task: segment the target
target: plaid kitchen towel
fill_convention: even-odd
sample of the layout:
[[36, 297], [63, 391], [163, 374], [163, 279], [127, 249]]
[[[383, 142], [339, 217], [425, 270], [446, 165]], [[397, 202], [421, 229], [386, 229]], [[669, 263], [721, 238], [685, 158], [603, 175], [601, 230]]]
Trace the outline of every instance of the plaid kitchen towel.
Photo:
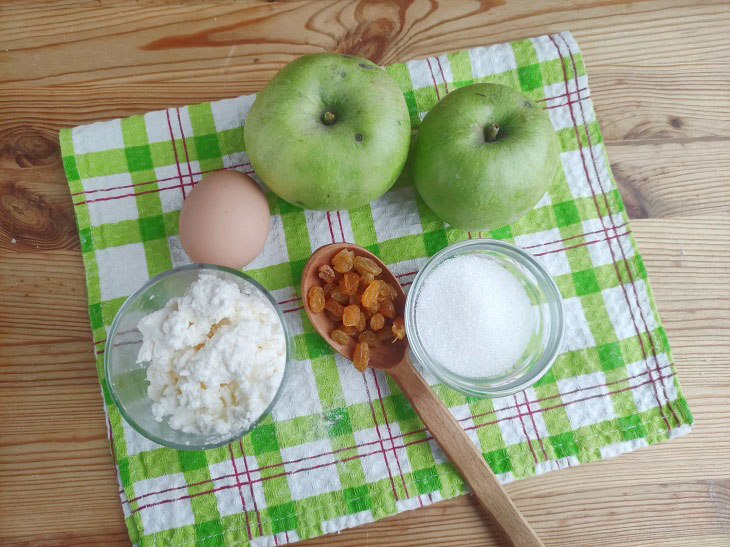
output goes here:
[[450, 90], [476, 82], [496, 82], [520, 89], [548, 111], [562, 145], [561, 168], [545, 196], [534, 209], [513, 224], [488, 233], [469, 233], [444, 225], [416, 194], [405, 173], [393, 189], [369, 205], [346, 211], [319, 212], [299, 209], [268, 193], [272, 225], [264, 251], [245, 270], [272, 292], [284, 311], [295, 339], [295, 363], [283, 397], [271, 415], [241, 440], [211, 451], [187, 452], [160, 447], [136, 433], [122, 418], [109, 397], [103, 374], [103, 346], [111, 321], [124, 299], [151, 277], [188, 261], [177, 236], [178, 213], [185, 195], [207, 173], [229, 168], [251, 173], [243, 145], [243, 124], [254, 95], [155, 112], [61, 131], [63, 161], [73, 198], [86, 272], [90, 319], [124, 513], [132, 541], [139, 544], [278, 545], [364, 523], [466, 493], [465, 484], [432, 440], [398, 388], [380, 371], [358, 372], [320, 339], [306, 319], [297, 282], [311, 251], [326, 243], [348, 241], [367, 247], [390, 265], [406, 287], [428, 257], [450, 243], [478, 236], [507, 240], [533, 252], [553, 275], [563, 295], [567, 323], [564, 347], [552, 370], [532, 387], [513, 396], [493, 400], [467, 397], [428, 379], [503, 482], [616, 455], [690, 432], [692, 417], [679, 386], [666, 337], [655, 307], [647, 277], [607, 160], [591, 100], [583, 59], [570, 33], [563, 33], [462, 51], [385, 67], [404, 92], [415, 131], [426, 112]]

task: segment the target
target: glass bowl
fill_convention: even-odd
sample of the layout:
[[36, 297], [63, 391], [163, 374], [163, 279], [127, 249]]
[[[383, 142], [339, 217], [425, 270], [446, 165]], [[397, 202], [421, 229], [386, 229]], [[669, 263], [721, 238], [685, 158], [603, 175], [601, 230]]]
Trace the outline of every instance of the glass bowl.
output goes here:
[[[560, 350], [564, 332], [564, 315], [561, 295], [558, 288], [550, 275], [532, 255], [514, 245], [497, 240], [475, 239], [450, 245], [431, 257], [415, 277], [407, 297], [404, 321], [411, 351], [417, 361], [443, 383], [456, 390], [469, 395], [481, 397], [500, 397], [513, 394], [526, 388], [538, 381], [551, 367]], [[426, 351], [417, 327], [417, 303], [419, 292], [425, 280], [434, 269], [444, 262], [457, 256], [477, 254], [490, 257], [515, 276], [525, 290], [530, 300], [535, 319], [533, 332], [523, 354], [511, 368], [499, 375], [480, 377], [463, 376], [450, 370]]]
[[282, 313], [272, 295], [258, 283], [241, 272], [226, 267], [214, 265], [186, 265], [165, 272], [149, 280], [124, 302], [116, 315], [107, 338], [104, 355], [105, 377], [112, 398], [125, 420], [139, 433], [158, 444], [181, 450], [203, 450], [224, 445], [241, 437], [257, 424], [224, 436], [217, 434], [192, 434], [172, 429], [166, 419], [159, 423], [154, 419], [151, 408], [152, 401], [147, 394], [148, 382], [145, 374], [150, 362], [138, 364], [136, 360], [142, 341], [137, 325], [142, 317], [164, 307], [169, 299], [183, 295], [189, 286], [197, 279], [200, 272], [209, 272], [234, 281], [242, 288], [248, 288], [264, 297], [272, 306], [281, 322], [286, 342], [286, 361], [281, 383], [271, 402], [256, 422], [267, 416], [278, 400], [288, 376], [292, 354], [291, 339]]

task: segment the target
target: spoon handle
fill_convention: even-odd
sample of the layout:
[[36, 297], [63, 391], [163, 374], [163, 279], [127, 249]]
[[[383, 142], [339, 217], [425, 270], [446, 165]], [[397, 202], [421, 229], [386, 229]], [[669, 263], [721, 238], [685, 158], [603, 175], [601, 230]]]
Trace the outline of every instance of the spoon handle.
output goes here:
[[415, 368], [407, 355], [400, 363], [386, 370], [398, 385], [426, 426], [433, 437], [469, 485], [473, 494], [487, 513], [491, 515], [506, 537], [515, 545], [520, 547], [545, 546], [511, 500], [477, 448], [460, 425]]

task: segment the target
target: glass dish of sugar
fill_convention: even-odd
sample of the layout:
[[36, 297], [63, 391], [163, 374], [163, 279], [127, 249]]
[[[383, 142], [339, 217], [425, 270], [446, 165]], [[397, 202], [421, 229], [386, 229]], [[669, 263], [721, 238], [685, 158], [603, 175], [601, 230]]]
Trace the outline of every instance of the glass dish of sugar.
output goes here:
[[559, 353], [564, 331], [564, 319], [561, 295], [554, 281], [545, 269], [531, 254], [511, 244], [494, 240], [476, 239], [453, 244], [434, 255], [417, 274], [408, 294], [405, 315], [406, 330], [414, 360], [439, 380], [454, 389], [470, 395], [485, 397], [500, 397], [518, 392], [533, 384], [547, 372]]

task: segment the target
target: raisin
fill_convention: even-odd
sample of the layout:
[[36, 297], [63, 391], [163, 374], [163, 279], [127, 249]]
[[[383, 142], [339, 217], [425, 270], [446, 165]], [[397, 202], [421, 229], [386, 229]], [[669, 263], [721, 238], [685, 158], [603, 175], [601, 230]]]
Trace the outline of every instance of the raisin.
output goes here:
[[346, 333], [339, 329], [336, 329], [331, 332], [330, 336], [332, 340], [342, 345], [346, 345], [350, 342], [350, 337]]
[[396, 289], [386, 282], [382, 280], [378, 280], [379, 286], [378, 290], [379, 294], [378, 299], [382, 301], [383, 299], [388, 298], [391, 300], [395, 301], [397, 298], [398, 293], [397, 293]]
[[369, 348], [368, 344], [360, 342], [356, 344], [354, 349], [353, 356], [353, 362], [356, 369], [362, 372], [367, 368], [369, 361]]
[[359, 305], [359, 297], [355, 294], [348, 296], [348, 304], [352, 304]]
[[338, 329], [346, 333], [348, 336], [352, 337], [356, 337], [359, 333], [359, 332], [356, 327], [352, 326], [346, 326], [342, 324], [338, 325]]
[[395, 318], [395, 308], [392, 300], [385, 298], [380, 304], [378, 309], [378, 313], [382, 314], [385, 318], [391, 319]]
[[358, 339], [359, 342], [363, 342], [367, 344], [372, 347], [376, 347], [380, 345], [380, 341], [377, 336], [372, 330], [366, 330], [359, 334]]
[[359, 324], [361, 315], [360, 308], [356, 305], [349, 305], [343, 308], [342, 321], [345, 326], [356, 326]]
[[369, 272], [363, 272], [365, 273], [361, 273], [360, 280], [360, 288], [364, 290], [372, 282], [375, 278], [373, 274]]
[[335, 284], [331, 283], [326, 283], [323, 287], [323, 289], [325, 297], [329, 297], [336, 286]]
[[336, 276], [335, 272], [331, 266], [327, 264], [324, 264], [319, 267], [318, 272], [318, 277], [322, 279], [326, 283], [334, 283]]
[[343, 273], [347, 272], [351, 270], [353, 266], [353, 262], [354, 254], [351, 250], [343, 249], [332, 258], [331, 261], [332, 265], [337, 272]]
[[373, 313], [374, 312], [372, 312], [366, 308], [364, 308], [361, 310], [367, 320], [368, 320], [372, 317]]
[[348, 295], [344, 294], [339, 288], [340, 287], [335, 286], [332, 290], [330, 294], [331, 298], [337, 302], [344, 305], [348, 303], [349, 300]]
[[358, 332], [361, 332], [366, 328], [367, 324], [367, 320], [365, 314], [361, 312], [360, 315], [358, 323], [356, 326]]
[[405, 332], [404, 321], [402, 317], [399, 317], [394, 320], [391, 328], [392, 332], [396, 339], [400, 340], [405, 337]]
[[379, 267], [376, 262], [371, 259], [367, 257], [362, 256], [358, 256], [354, 258], [353, 263], [354, 267], [361, 275], [365, 273], [370, 273], [374, 276], [379, 276], [382, 272], [382, 268]]
[[314, 286], [309, 289], [308, 295], [308, 300], [310, 311], [317, 313], [322, 312], [325, 308], [325, 297], [324, 292], [322, 287], [318, 286]]
[[398, 298], [399, 291], [391, 284], [389, 283], [385, 283], [386, 287], [388, 290], [390, 299], [394, 301], [395, 302]]
[[343, 276], [339, 283], [339, 287], [341, 292], [347, 295], [351, 295], [355, 294], [358, 288], [359, 284], [359, 280], [360, 276], [354, 272], [346, 272]]
[[377, 311], [379, 306], [378, 299], [379, 301], [380, 280], [375, 280], [370, 283], [363, 293], [361, 299], [362, 305], [373, 313]]
[[377, 331], [383, 328], [385, 323], [385, 317], [380, 313], [376, 313], [370, 317], [370, 326], [373, 331]]
[[331, 298], [327, 298], [325, 302], [325, 309], [329, 311], [338, 318], [342, 317], [343, 313], [343, 308], [342, 304]]

